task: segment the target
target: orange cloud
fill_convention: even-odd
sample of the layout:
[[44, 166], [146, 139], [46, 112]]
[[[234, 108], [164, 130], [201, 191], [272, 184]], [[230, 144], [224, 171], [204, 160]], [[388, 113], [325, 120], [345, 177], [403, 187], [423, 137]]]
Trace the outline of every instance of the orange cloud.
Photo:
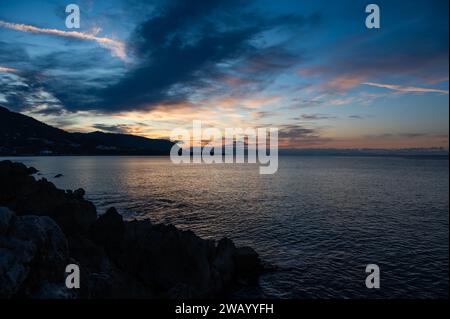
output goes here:
[[[320, 86], [324, 89], [333, 89], [339, 91], [346, 91], [360, 85], [363, 82], [367, 81], [369, 75], [364, 72], [357, 72], [351, 73], [342, 74], [332, 77], [327, 81], [323, 82]], [[308, 77], [314, 77], [322, 75], [326, 75], [329, 71], [326, 67], [315, 67], [313, 68], [302, 69], [298, 71], [298, 75]]]
[[326, 81], [326, 86], [329, 88], [335, 89], [341, 91], [345, 91], [353, 88], [359, 85], [364, 81], [366, 80], [366, 76], [362, 75], [349, 74], [336, 77], [327, 82]]

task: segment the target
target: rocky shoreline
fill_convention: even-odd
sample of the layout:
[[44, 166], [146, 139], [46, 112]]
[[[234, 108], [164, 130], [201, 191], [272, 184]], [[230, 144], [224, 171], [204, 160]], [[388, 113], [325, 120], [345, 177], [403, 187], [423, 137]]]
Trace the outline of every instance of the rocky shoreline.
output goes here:
[[[210, 298], [228, 296], [237, 285], [257, 285], [258, 278], [263, 268], [258, 254], [250, 247], [238, 247], [226, 237], [217, 242], [202, 239], [190, 231], [182, 231], [171, 225], [154, 224], [147, 220], [124, 221], [122, 217], [114, 208], [110, 208], [105, 214], [98, 216], [94, 204], [84, 199], [85, 191], [80, 189], [74, 191], [57, 189], [55, 185], [43, 178], [38, 181], [33, 175], [38, 171], [23, 164], [3, 160], [0, 164], [0, 298]], [[68, 289], [65, 284], [67, 264], [78, 264], [81, 274], [80, 289]]]

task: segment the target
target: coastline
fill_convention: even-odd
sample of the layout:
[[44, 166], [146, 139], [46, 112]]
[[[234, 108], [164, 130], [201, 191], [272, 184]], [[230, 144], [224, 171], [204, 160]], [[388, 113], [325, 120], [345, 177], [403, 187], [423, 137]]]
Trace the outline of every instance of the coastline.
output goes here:
[[[232, 241], [226, 238], [216, 241], [202, 239], [191, 231], [179, 230], [173, 225], [154, 224], [148, 220], [136, 220], [124, 221], [122, 216], [112, 206], [105, 214], [98, 216], [94, 204], [84, 199], [84, 189], [62, 191], [44, 178], [38, 180], [32, 176], [37, 170], [20, 163], [0, 160], [0, 230], [0, 298], [36, 298], [40, 299], [79, 298], [205, 298], [229, 296], [240, 285], [256, 285], [263, 266], [257, 253], [251, 247], [236, 247]], [[68, 289], [65, 284], [66, 268], [68, 264], [78, 265], [81, 272], [80, 289]]]

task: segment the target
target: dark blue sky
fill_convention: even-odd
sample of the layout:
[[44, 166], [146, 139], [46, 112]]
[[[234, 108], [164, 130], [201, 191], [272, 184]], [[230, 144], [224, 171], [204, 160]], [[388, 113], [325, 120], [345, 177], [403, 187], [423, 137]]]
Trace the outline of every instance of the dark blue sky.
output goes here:
[[[2, 0], [0, 4], [0, 104], [66, 129], [81, 131], [99, 130], [130, 133], [153, 137], [167, 136], [171, 128], [191, 125], [193, 118], [218, 127], [276, 126], [281, 129], [281, 144], [287, 147], [417, 147], [448, 146], [448, 0], [401, 1], [320, 0], [290, 1], [239, 1], [235, 0], [171, 1], [42, 1]], [[70, 3], [79, 4], [81, 11], [81, 29], [66, 29], [64, 7]], [[381, 29], [366, 29], [365, 24], [365, 6], [375, 2], [381, 9]]]

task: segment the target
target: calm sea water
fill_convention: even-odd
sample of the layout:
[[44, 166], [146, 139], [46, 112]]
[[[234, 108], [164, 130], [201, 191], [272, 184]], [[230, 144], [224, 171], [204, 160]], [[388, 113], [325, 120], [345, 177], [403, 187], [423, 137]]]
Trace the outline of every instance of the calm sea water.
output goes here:
[[[44, 176], [63, 189], [85, 188], [88, 198], [96, 204], [100, 213], [113, 205], [127, 218], [148, 218], [156, 222], [171, 223], [181, 228], [194, 230], [201, 237], [216, 239], [226, 236], [233, 239], [240, 245], [249, 245], [255, 248], [264, 260], [278, 266], [278, 270], [264, 275], [260, 281], [261, 293], [268, 297], [289, 298], [425, 298], [448, 297], [449, 223], [449, 181], [448, 160], [393, 158], [319, 157], [280, 157], [278, 174], [271, 176], [260, 176], [257, 165], [235, 165], [174, 165], [164, 157], [32, 157], [14, 159], [38, 168]], [[365, 266], [374, 263], [381, 268], [381, 290], [368, 290], [365, 285]], [[59, 173], [65, 174], [61, 179], [52, 178]]]

